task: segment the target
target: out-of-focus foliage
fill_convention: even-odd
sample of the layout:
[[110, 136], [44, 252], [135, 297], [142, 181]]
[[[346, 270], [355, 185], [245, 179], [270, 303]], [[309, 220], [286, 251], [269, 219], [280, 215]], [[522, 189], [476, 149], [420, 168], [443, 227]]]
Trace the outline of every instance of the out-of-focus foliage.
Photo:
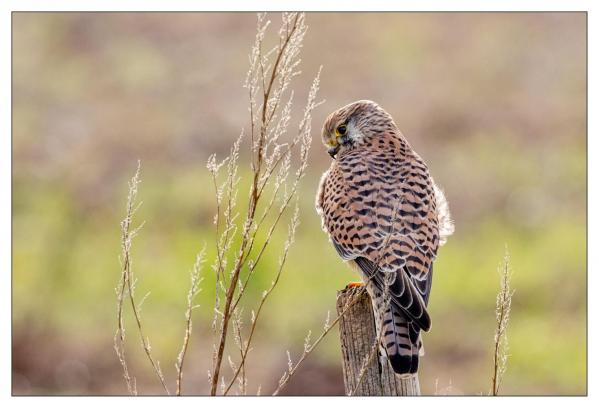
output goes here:
[[[318, 141], [320, 125], [333, 109], [357, 99], [374, 99], [389, 111], [446, 192], [457, 230], [438, 255], [431, 301], [432, 331], [424, 336], [426, 352], [420, 373], [423, 393], [488, 393], [491, 378], [495, 296], [500, 281], [496, 269], [507, 244], [511, 253], [514, 295], [508, 336], [510, 353], [503, 394], [577, 394], [586, 393], [586, 19], [584, 14], [330, 13], [307, 15], [309, 28], [295, 98], [300, 104], [318, 67], [323, 64], [321, 95], [327, 100], [315, 113], [312, 165], [301, 190], [302, 223], [282, 280], [267, 305], [248, 364], [250, 393], [260, 385], [264, 394], [273, 388], [286, 366], [286, 351], [298, 356], [307, 330], [320, 331], [329, 309], [334, 314], [335, 292], [356, 276], [338, 258], [321, 229], [313, 205], [319, 178], [331, 161]], [[134, 244], [134, 268], [139, 278], [138, 296], [151, 292], [143, 307], [143, 318], [155, 352], [171, 385], [174, 381], [174, 364], [183, 334], [185, 298], [195, 254], [206, 242], [209, 256], [214, 254], [214, 198], [204, 161], [211, 152], [224, 153], [247, 121], [247, 95], [241, 86], [247, 70], [247, 57], [254, 34], [254, 14], [14, 13], [13, 18], [13, 391], [18, 394], [57, 393], [126, 393], [112, 343], [116, 320], [114, 288], [119, 276], [119, 221], [123, 215], [128, 179], [142, 159], [141, 208], [137, 219], [147, 223]], [[206, 265], [183, 391], [206, 394], [212, 337], [209, 327], [213, 300], [212, 271]], [[310, 358], [286, 391], [293, 394], [343, 393], [339, 346], [335, 331]], [[141, 392], [160, 392], [130, 324], [128, 350]], [[280, 235], [249, 289], [255, 301], [271, 281], [284, 235]], [[249, 301], [244, 312], [249, 316], [253, 304]]]

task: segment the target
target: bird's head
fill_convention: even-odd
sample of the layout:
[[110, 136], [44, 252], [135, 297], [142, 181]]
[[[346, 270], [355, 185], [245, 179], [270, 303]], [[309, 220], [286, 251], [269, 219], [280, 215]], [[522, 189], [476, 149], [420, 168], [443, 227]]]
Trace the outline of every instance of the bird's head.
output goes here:
[[359, 146], [364, 143], [370, 138], [375, 137], [388, 131], [392, 131], [397, 128], [391, 116], [382, 108], [374, 102], [367, 100], [361, 100], [349, 104], [337, 110], [328, 116], [323, 126], [322, 135], [323, 142], [332, 158], [334, 158], [346, 151]]

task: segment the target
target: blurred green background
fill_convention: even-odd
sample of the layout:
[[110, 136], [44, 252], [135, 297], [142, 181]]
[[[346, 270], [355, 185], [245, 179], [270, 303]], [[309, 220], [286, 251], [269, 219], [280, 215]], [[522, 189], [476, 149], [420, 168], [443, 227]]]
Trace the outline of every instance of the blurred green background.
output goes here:
[[[457, 229], [438, 257], [430, 307], [434, 329], [424, 337], [426, 353], [421, 366], [420, 385], [424, 394], [486, 394], [490, 389], [495, 297], [499, 283], [497, 268], [507, 243], [510, 251], [515, 293], [509, 330], [509, 359], [502, 394], [586, 394], [586, 17], [584, 13], [309, 13], [300, 74], [295, 81], [296, 119], [317, 67], [323, 64], [321, 95], [327, 101], [315, 111], [310, 169], [301, 186], [301, 225], [282, 280], [266, 307], [249, 362], [249, 392], [271, 393], [286, 367], [286, 350], [297, 359], [307, 332], [319, 333], [329, 310], [335, 314], [335, 292], [357, 277], [341, 262], [320, 227], [313, 203], [320, 176], [331, 161], [319, 141], [321, 124], [331, 111], [356, 99], [373, 99], [387, 109], [446, 193]], [[139, 158], [143, 162], [140, 198], [144, 203], [136, 219], [147, 223], [133, 246], [134, 266], [139, 279], [138, 296], [151, 292], [142, 309], [146, 329], [171, 389], [174, 384], [174, 364], [183, 334], [186, 294], [195, 253], [206, 243], [210, 260], [214, 253], [213, 229], [214, 199], [205, 164], [210, 152], [224, 156], [248, 119], [246, 90], [242, 88], [256, 21], [254, 14], [152, 13], [13, 13], [13, 394], [122, 394], [127, 392], [112, 344], [116, 326], [115, 287], [119, 278], [119, 223], [124, 215], [127, 185]], [[338, 334], [335, 329], [307, 361], [285, 391], [290, 395], [343, 394]], [[186, 369], [184, 393], [207, 393], [212, 340], [210, 325], [214, 279], [207, 263]], [[133, 326], [128, 320], [128, 351], [140, 393], [162, 392], [144, 358]], [[271, 283], [285, 231], [280, 233], [250, 289], [253, 300]], [[242, 183], [248, 183], [248, 161], [243, 162]], [[279, 28], [280, 16], [272, 13], [273, 31]]]

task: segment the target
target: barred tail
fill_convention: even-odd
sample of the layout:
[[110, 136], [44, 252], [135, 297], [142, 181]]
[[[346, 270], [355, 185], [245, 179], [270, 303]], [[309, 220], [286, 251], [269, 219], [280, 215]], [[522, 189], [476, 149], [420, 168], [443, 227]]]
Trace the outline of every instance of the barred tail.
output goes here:
[[[387, 357], [396, 375], [417, 373], [419, 362], [419, 357], [421, 346], [420, 328], [410, 322], [396, 305], [390, 304], [383, 313], [380, 312], [380, 308], [386, 306], [381, 303], [377, 299], [373, 298], [373, 306], [375, 313], [377, 324], [377, 338], [381, 338], [380, 353], [383, 360]], [[380, 330], [384, 331], [380, 335]]]

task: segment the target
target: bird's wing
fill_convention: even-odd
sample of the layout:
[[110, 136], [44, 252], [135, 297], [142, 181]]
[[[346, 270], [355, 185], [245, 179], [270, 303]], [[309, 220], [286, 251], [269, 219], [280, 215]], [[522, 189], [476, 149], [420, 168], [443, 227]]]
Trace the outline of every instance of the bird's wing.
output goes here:
[[388, 284], [391, 299], [412, 322], [425, 331], [430, 328], [430, 318], [426, 310], [431, 283], [432, 262], [435, 258], [439, 239], [433, 182], [424, 163], [415, 153], [401, 157], [393, 149], [367, 150], [356, 149], [348, 152], [337, 160], [323, 181], [319, 201], [323, 224], [340, 256], [346, 260], [353, 260], [367, 277], [381, 292]]

